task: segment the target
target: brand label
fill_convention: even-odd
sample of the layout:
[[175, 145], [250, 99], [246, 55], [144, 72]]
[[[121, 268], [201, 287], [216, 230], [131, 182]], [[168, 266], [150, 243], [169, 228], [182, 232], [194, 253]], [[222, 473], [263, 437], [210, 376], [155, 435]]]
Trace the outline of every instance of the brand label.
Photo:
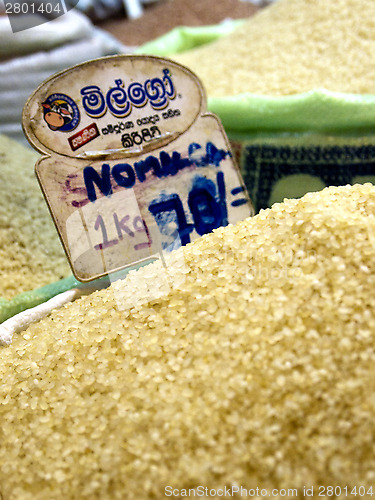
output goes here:
[[[50, 154], [37, 162], [36, 172], [75, 275], [80, 280], [87, 281], [175, 249], [214, 229], [245, 218], [254, 213], [238, 169], [234, 164], [228, 141], [216, 116], [205, 112], [203, 92], [199, 80], [185, 68], [165, 59], [142, 56], [116, 56], [86, 63], [54, 77], [39, 88], [26, 104], [24, 112], [24, 127], [29, 140], [37, 149]], [[56, 115], [45, 117], [46, 102]], [[68, 106], [55, 102], [58, 96], [64, 96]], [[72, 135], [66, 134], [73, 125], [80, 129]], [[66, 109], [70, 118], [63, 122]]]
[[[35, 148], [44, 153], [48, 152], [74, 157], [92, 157], [108, 150], [115, 151], [120, 155], [124, 153], [157, 148], [159, 143], [165, 144], [189, 128], [199, 115], [204, 104], [204, 95], [199, 81], [189, 70], [175, 63], [161, 58], [129, 55], [107, 57], [79, 65], [58, 74], [45, 82], [27, 102], [24, 109], [24, 127], [28, 138]], [[70, 133], [76, 129], [82, 132], [82, 142]], [[93, 121], [97, 128], [97, 134], [91, 136], [87, 133], [83, 136], [87, 129], [92, 133]]]

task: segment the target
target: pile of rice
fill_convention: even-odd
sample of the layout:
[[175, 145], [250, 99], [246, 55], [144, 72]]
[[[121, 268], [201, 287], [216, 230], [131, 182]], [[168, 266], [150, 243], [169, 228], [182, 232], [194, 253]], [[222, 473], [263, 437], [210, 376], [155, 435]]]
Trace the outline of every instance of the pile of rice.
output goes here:
[[375, 2], [371, 0], [279, 0], [266, 8], [260, 10], [232, 33], [215, 42], [175, 56], [174, 59], [192, 69], [201, 79], [210, 97], [220, 97], [240, 94], [246, 92], [275, 96], [295, 94], [313, 89], [323, 88], [334, 91], [364, 94], [375, 94], [374, 79], [369, 68], [373, 67], [375, 59]]
[[371, 184], [330, 188], [282, 203], [236, 225], [218, 229], [173, 253], [165, 266], [159, 261], [129, 274], [125, 280], [68, 305], [28, 329], [9, 347], [0, 349], [0, 492], [5, 500], [119, 499], [136, 500], [164, 498], [167, 485], [180, 490], [202, 486], [218, 490], [235, 485], [246, 488], [297, 489], [300, 499], [304, 488], [318, 485], [368, 488], [375, 482], [375, 250], [375, 187]]
[[34, 171], [35, 164], [40, 155], [3, 135], [0, 135], [0, 276], [0, 298], [10, 299], [19, 293], [39, 287], [67, 276], [70, 272], [66, 257], [36, 178]]

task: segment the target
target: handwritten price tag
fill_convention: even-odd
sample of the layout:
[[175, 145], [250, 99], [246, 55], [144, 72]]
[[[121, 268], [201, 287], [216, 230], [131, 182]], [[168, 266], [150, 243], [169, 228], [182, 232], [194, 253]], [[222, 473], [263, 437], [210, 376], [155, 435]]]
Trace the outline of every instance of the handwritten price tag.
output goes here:
[[171, 251], [220, 226], [236, 222], [252, 214], [253, 210], [239, 172], [233, 161], [227, 138], [217, 117], [205, 111], [204, 93], [197, 77], [184, 67], [166, 59], [144, 56], [114, 56], [85, 63], [58, 74], [40, 86], [25, 105], [23, 120], [25, 133], [32, 145], [45, 155], [36, 164], [36, 172], [75, 276], [82, 281], [88, 281], [153, 257], [165, 251]]

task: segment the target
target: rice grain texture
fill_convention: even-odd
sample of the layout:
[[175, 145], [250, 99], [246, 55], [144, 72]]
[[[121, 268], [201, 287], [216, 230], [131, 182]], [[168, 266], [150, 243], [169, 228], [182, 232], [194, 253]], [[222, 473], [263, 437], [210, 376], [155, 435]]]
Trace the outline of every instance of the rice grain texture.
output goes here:
[[232, 33], [210, 44], [173, 56], [175, 60], [187, 66], [200, 77], [209, 97], [223, 97], [249, 92], [255, 94], [279, 96], [299, 93], [322, 88], [333, 91], [363, 94], [375, 94], [375, 84], [369, 68], [373, 67], [375, 59], [375, 2], [371, 0], [279, 0], [266, 8], [260, 10]]
[[375, 186], [334, 187], [281, 203], [236, 225], [216, 230], [172, 254], [165, 264], [157, 262], [129, 274], [127, 278], [68, 305], [28, 329], [7, 348], [0, 349], [0, 492], [4, 500], [144, 500], [165, 498], [165, 487], [190, 490], [202, 486], [218, 490], [235, 485], [245, 488], [295, 489], [303, 499], [303, 487], [334, 486], [365, 487], [363, 498], [372, 498], [369, 488], [375, 483]]
[[0, 135], [0, 273], [0, 297], [10, 299], [19, 293], [41, 287], [69, 275], [70, 269], [64, 252], [34, 172], [35, 164], [40, 155], [3, 135]]

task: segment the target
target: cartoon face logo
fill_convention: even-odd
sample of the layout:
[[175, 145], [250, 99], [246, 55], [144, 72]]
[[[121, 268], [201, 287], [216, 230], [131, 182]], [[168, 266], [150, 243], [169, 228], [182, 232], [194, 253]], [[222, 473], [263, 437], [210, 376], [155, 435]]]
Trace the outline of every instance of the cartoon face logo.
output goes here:
[[42, 105], [44, 109], [44, 119], [48, 125], [51, 130], [57, 130], [64, 126], [69, 124], [72, 120], [73, 116], [73, 112], [71, 108], [67, 102], [60, 100], [55, 100], [52, 104], [44, 103]]
[[50, 129], [54, 131], [59, 131], [68, 132], [74, 129], [78, 124], [80, 120], [80, 116], [78, 108], [74, 101], [70, 97], [63, 94], [52, 94], [42, 103], [44, 119]]

